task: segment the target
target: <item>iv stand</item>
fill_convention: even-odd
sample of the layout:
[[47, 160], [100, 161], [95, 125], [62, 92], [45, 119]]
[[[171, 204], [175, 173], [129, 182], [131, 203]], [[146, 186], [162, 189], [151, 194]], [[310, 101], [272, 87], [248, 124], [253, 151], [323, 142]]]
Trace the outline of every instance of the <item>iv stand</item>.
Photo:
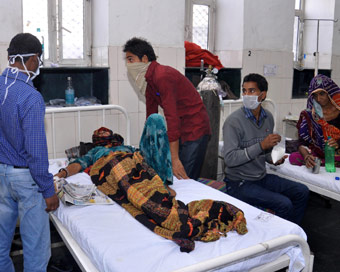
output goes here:
[[314, 52], [315, 60], [315, 66], [314, 75], [315, 77], [318, 73], [319, 61], [319, 29], [320, 21], [328, 21], [337, 22], [338, 20], [339, 19], [332, 20], [334, 19], [305, 19], [302, 21], [317, 21], [317, 37], [316, 52]]

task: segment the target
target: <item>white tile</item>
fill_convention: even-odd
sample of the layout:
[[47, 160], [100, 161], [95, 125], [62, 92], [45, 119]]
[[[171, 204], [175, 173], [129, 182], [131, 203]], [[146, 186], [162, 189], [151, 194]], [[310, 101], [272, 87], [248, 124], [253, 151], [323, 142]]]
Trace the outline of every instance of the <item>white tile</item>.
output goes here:
[[165, 48], [161, 47], [163, 48], [159, 48], [159, 63], [170, 66], [174, 68], [176, 68], [177, 64], [177, 49], [175, 48]]
[[138, 135], [140, 135], [141, 136], [144, 129], [144, 127], [146, 119], [146, 115], [142, 113], [139, 113], [138, 116], [138, 121], [139, 119], [138, 124], [139, 126], [138, 131]]
[[109, 79], [112, 80], [117, 80], [118, 78], [118, 48], [116, 47], [110, 46], [108, 51], [109, 65], [110, 69], [109, 70]]
[[154, 52], [156, 56], [157, 61], [159, 61], [159, 47], [153, 46]]
[[118, 81], [116, 80], [110, 80], [109, 85], [109, 103], [112, 104], [119, 104], [119, 96]]
[[305, 109], [306, 109], [307, 99], [298, 99], [300, 100], [299, 102], [296, 98], [296, 102], [292, 102], [292, 107], [291, 112], [294, 116], [295, 115], [299, 116], [301, 111]]
[[243, 67], [241, 71], [242, 73], [242, 78], [246, 75], [250, 73], [257, 73], [257, 62], [256, 51], [251, 51], [251, 53], [249, 53], [249, 50], [244, 50], [243, 53]]
[[101, 47], [101, 65], [104, 67], [108, 67], [109, 65], [109, 58], [108, 47]]
[[101, 66], [101, 57], [100, 53], [99, 48], [92, 48], [92, 66], [97, 67]]
[[125, 81], [119, 81], [118, 84], [119, 92], [118, 90], [119, 96], [119, 102], [118, 104], [125, 108], [129, 113], [137, 113], [138, 111], [138, 97], [135, 91], [132, 87], [129, 81], [123, 80]]
[[146, 103], [143, 101], [139, 99], [138, 106], [138, 112], [143, 114], [145, 117], [146, 111]]
[[[139, 121], [138, 117], [138, 113], [129, 113], [129, 115], [131, 127], [130, 137], [131, 145], [138, 147], [139, 145], [140, 136], [139, 129], [139, 124], [138, 126]], [[119, 117], [119, 130], [121, 131], [125, 131], [126, 129], [126, 123], [125, 119], [121, 114]], [[127, 142], [127, 138], [125, 138], [126, 140], [126, 144]]]
[[176, 66], [175, 68], [183, 74], [185, 74], [185, 49], [184, 47], [182, 48], [177, 48], [176, 53]]
[[123, 47], [116, 47], [117, 49], [117, 68], [118, 66], [117, 79], [120, 80], [127, 80], [127, 71], [126, 67], [125, 54], [122, 50], [123, 50]]

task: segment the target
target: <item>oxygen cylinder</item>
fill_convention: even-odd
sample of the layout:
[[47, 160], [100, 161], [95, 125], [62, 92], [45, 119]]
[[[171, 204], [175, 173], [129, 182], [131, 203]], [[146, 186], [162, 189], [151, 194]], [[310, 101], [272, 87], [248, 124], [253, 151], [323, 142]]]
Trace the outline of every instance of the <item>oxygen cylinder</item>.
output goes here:
[[219, 94], [221, 91], [221, 86], [217, 79], [216, 75], [214, 74], [211, 65], [206, 71], [206, 75], [198, 85], [197, 89], [201, 96], [204, 104], [207, 110], [210, 122], [212, 133], [211, 137], [208, 143], [207, 149], [203, 165], [201, 171], [200, 177], [216, 180], [217, 176], [218, 157], [219, 135], [220, 124], [221, 100]]

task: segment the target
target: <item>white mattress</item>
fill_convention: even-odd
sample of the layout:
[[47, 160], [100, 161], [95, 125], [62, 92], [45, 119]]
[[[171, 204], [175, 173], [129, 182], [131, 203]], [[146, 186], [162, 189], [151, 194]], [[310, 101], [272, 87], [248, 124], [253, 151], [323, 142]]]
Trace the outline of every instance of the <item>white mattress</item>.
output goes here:
[[[300, 166], [290, 165], [288, 157], [282, 165], [275, 166], [271, 164], [266, 164], [267, 169], [267, 173], [276, 174], [285, 178], [294, 180], [305, 184], [313, 191], [319, 193], [323, 195], [328, 196], [340, 201], [340, 180], [336, 180], [335, 178], [340, 176], [340, 171], [338, 167], [335, 173], [326, 172], [325, 167], [320, 167], [320, 170], [318, 174], [313, 174], [311, 169], [309, 169], [304, 166]], [[223, 158], [223, 141], [219, 141], [219, 155]]]
[[[195, 200], [207, 198], [226, 201], [235, 205], [244, 211], [247, 222], [248, 234], [240, 235], [235, 232], [229, 232], [227, 236], [215, 242], [206, 243], [197, 241], [194, 251], [187, 253], [180, 252], [179, 246], [173, 242], [155, 234], [138, 222], [127, 212], [117, 204], [111, 205], [81, 206], [66, 206], [61, 203], [60, 207], [54, 213], [85, 252], [99, 271], [170, 271], [235, 251], [287, 234], [296, 234], [306, 239], [306, 233], [297, 225], [275, 216], [262, 211], [212, 188], [193, 180], [179, 180], [175, 179], [172, 187], [177, 193], [177, 198], [186, 203]], [[289, 247], [224, 268], [220, 271], [246, 271], [261, 264], [267, 263], [286, 253], [291, 258], [290, 265], [291, 271], [299, 271], [304, 265], [303, 255], [299, 247]], [[81, 173], [66, 179], [70, 182], [91, 183], [88, 174]], [[50, 164], [50, 172], [55, 173], [65, 162], [55, 161]]]
[[[303, 182], [307, 185], [313, 185], [322, 189], [327, 190], [336, 194], [340, 195], [340, 180], [336, 180], [335, 178], [340, 176], [340, 171], [337, 167], [336, 172], [332, 173], [326, 172], [325, 167], [320, 167], [320, 170], [318, 174], [313, 174], [311, 169], [309, 169], [304, 166], [299, 166], [291, 165], [288, 159], [286, 159], [284, 164], [277, 166], [267, 164], [268, 173], [273, 173], [287, 178], [291, 178], [295, 180]], [[314, 191], [318, 190], [314, 188], [310, 188]]]

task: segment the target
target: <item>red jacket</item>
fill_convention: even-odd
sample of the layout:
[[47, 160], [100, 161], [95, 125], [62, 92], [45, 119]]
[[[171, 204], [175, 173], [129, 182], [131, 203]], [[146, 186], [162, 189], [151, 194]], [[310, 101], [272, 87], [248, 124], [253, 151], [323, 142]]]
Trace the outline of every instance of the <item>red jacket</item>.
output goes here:
[[205, 135], [210, 135], [211, 133], [209, 118], [206, 109], [198, 92], [190, 81], [178, 71], [172, 67], [161, 65], [154, 60], [150, 65], [145, 76], [147, 82], [146, 95], [146, 103], [147, 117], [154, 113], [158, 113], [158, 108], [159, 104], [163, 108], [167, 124], [168, 136], [170, 142], [172, 142], [180, 139], [181, 143], [188, 141], [194, 141]]

